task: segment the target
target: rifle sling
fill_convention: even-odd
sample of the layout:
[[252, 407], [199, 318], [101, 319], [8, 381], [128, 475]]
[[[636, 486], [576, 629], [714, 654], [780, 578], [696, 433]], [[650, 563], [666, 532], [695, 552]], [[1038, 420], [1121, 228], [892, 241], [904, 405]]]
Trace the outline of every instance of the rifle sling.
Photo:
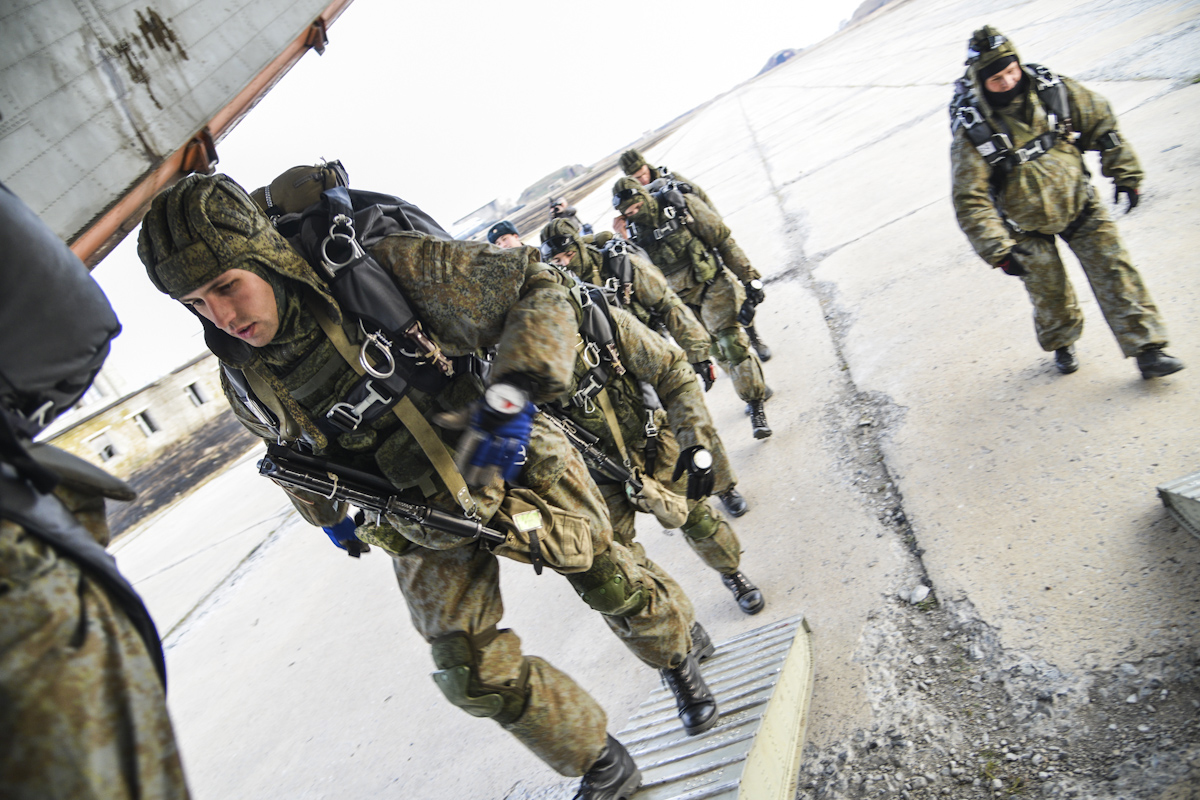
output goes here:
[[619, 451], [627, 467], [632, 470], [633, 466], [628, 453], [625, 442], [606, 388], [602, 388], [596, 398], [604, 414], [608, 427], [616, 442]]
[[[471, 495], [445, 444], [406, 395], [391, 409], [418, 443], [444, 483], [468, 517], [475, 519], [478, 515], [478, 507]], [[366, 372], [358, 360], [358, 351], [349, 340], [341, 326], [334, 323], [317, 303], [310, 301], [309, 307], [320, 326], [347, 364], [361, 377]]]

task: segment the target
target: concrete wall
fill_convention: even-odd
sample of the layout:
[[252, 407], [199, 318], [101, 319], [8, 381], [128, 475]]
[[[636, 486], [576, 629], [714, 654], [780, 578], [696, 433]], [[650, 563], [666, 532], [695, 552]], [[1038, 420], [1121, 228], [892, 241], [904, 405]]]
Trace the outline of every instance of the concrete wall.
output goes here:
[[136, 470], [220, 414], [231, 413], [220, 389], [217, 358], [208, 353], [144, 388], [84, 417], [79, 421], [48, 439], [49, 443], [75, 454], [122, 478], [127, 478]]

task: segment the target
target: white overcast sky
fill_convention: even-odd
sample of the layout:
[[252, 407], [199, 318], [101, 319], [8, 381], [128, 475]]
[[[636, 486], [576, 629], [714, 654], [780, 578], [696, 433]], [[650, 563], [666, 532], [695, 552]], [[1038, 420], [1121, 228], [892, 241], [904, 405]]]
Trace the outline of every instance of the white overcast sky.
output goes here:
[[[566, 164], [591, 164], [686, 111], [752, 77], [779, 49], [806, 47], [834, 33], [861, 0], [742, 2], [615, 0], [607, 2], [488, 2], [484, 0], [401, 1], [355, 0], [330, 28], [325, 55], [307, 54], [218, 146], [219, 169], [251, 191], [293, 165], [341, 158], [355, 187], [399, 195], [425, 209], [445, 227], [495, 198], [516, 198], [526, 186]], [[93, 272], [109, 296], [124, 326], [108, 362], [133, 388], [168, 371], [202, 349], [199, 326], [183, 308], [153, 290], [136, 255], [134, 233]]]

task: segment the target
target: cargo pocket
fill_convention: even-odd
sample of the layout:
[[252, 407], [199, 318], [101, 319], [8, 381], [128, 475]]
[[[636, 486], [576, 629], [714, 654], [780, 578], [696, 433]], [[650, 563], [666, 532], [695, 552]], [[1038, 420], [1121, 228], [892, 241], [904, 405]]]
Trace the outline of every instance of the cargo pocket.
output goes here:
[[542, 563], [559, 573], [567, 574], [585, 571], [591, 567], [593, 556], [593, 546], [587, 518], [583, 515], [550, 506], [540, 497], [529, 489], [512, 487], [506, 494], [498, 510], [490, 522], [490, 526], [507, 534], [507, 540], [494, 548], [494, 554], [537, 566]]

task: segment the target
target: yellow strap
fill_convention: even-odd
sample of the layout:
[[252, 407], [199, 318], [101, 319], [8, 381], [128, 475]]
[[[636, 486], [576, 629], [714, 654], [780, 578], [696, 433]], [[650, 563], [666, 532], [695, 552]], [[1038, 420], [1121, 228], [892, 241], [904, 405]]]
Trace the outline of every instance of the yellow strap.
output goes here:
[[608, 426], [616, 441], [618, 448], [627, 467], [632, 468], [633, 465], [626, 448], [623, 436], [616, 418], [615, 412], [605, 387], [597, 394], [597, 399], [606, 419]]
[[[406, 395], [393, 407], [393, 411], [417, 442], [457, 502], [467, 515], [473, 518], [478, 516], [478, 507], [472, 496], [447, 447], [428, 422]], [[315, 301], [310, 300], [309, 307], [321, 328], [343, 358], [359, 376], [366, 374], [359, 360], [359, 352], [349, 340], [342, 328], [331, 320]]]

